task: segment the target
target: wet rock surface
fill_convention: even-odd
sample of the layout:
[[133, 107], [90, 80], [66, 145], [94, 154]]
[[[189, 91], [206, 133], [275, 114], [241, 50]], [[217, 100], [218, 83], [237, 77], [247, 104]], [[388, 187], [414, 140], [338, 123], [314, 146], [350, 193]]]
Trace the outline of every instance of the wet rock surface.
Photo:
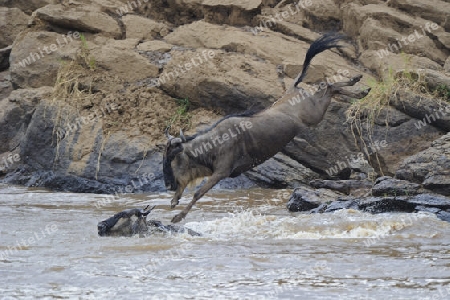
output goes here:
[[[450, 198], [441, 195], [429, 193], [415, 194], [418, 185], [401, 180], [397, 180], [390, 178], [385, 178], [373, 186], [372, 193], [374, 196], [358, 197], [345, 195], [330, 195], [328, 190], [320, 189], [316, 189], [306, 186], [295, 189], [287, 204], [288, 210], [292, 212], [317, 213], [328, 213], [343, 209], [351, 209], [358, 210], [375, 214], [379, 213], [396, 212], [402, 212], [411, 213], [421, 211], [436, 214], [437, 217], [445, 221], [450, 221], [449, 217], [450, 211]], [[387, 192], [382, 196], [375, 196], [381, 190]], [[399, 187], [403, 187], [411, 193], [407, 193]], [[390, 195], [398, 192], [397, 196]]]
[[431, 145], [431, 147], [412, 156], [405, 159], [395, 174], [397, 178], [403, 179], [422, 184], [426, 188], [447, 196], [450, 195], [450, 178], [449, 174], [450, 166], [450, 135], [449, 133], [436, 140]]

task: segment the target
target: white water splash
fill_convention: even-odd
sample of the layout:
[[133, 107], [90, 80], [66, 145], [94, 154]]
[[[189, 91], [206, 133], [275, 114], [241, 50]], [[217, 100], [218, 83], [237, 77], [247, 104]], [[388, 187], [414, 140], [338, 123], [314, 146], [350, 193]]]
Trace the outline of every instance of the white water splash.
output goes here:
[[353, 210], [343, 210], [330, 214], [301, 214], [294, 216], [264, 215], [259, 211], [249, 210], [231, 214], [229, 216], [208, 221], [186, 223], [186, 227], [201, 233], [205, 236], [214, 240], [245, 239], [325, 239], [334, 238], [338, 239], [355, 238], [373, 238], [379, 239], [413, 226], [417, 226], [424, 219], [436, 219], [434, 215], [424, 213], [412, 214], [380, 214], [374, 215]]

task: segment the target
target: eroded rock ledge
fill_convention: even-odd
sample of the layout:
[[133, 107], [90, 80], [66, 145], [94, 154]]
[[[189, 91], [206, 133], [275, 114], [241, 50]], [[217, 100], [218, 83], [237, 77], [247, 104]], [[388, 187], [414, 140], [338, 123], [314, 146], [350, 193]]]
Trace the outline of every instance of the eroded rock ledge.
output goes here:
[[[322, 188], [314, 189], [308, 186], [304, 186], [297, 188], [291, 196], [287, 204], [288, 210], [292, 212], [319, 213], [329, 213], [343, 209], [351, 209], [374, 213], [401, 212], [412, 213], [421, 211], [435, 214], [440, 219], [450, 222], [450, 198], [432, 192], [422, 188], [420, 184], [416, 184], [403, 180], [394, 179], [386, 176], [378, 179], [371, 188], [367, 188], [369, 182], [365, 181], [354, 181], [334, 183], [328, 182], [322, 183], [318, 181], [313, 182], [312, 185], [317, 186], [325, 186], [334, 190], [334, 191]], [[347, 195], [358, 189], [365, 189], [366, 193], [360, 196]], [[347, 183], [344, 193], [340, 192]]]

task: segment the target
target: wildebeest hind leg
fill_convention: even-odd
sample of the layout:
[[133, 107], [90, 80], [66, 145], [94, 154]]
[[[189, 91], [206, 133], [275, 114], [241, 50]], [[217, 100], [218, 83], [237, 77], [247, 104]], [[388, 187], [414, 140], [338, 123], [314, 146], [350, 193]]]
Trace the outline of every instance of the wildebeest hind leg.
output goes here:
[[193, 198], [191, 202], [187, 205], [183, 211], [173, 217], [172, 222], [172, 223], [176, 223], [181, 221], [187, 214], [196, 202], [207, 192], [216, 184], [221, 180], [227, 177], [229, 175], [213, 174], [203, 186], [195, 193]]

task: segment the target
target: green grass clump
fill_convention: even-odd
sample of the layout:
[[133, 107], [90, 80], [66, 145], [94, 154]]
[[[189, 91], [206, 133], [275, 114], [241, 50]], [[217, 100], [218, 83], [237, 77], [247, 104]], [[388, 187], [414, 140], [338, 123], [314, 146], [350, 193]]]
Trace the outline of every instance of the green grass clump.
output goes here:
[[85, 36], [82, 34], [80, 34], [81, 44], [81, 52], [80, 56], [84, 61], [84, 63], [88, 66], [90, 70], [94, 71], [96, 68], [96, 62], [95, 58], [90, 55], [90, 50], [87, 44], [87, 42]]
[[438, 86], [435, 91], [436, 96], [443, 99], [444, 100], [448, 102], [450, 102], [450, 87], [444, 84], [442, 84]]
[[175, 99], [176, 102], [178, 107], [177, 108], [175, 112], [166, 123], [166, 127], [173, 127], [173, 125], [177, 125], [175, 126], [180, 128], [186, 130], [190, 129], [192, 116], [189, 111], [191, 106], [190, 102], [188, 98], [183, 98], [185, 99]]

